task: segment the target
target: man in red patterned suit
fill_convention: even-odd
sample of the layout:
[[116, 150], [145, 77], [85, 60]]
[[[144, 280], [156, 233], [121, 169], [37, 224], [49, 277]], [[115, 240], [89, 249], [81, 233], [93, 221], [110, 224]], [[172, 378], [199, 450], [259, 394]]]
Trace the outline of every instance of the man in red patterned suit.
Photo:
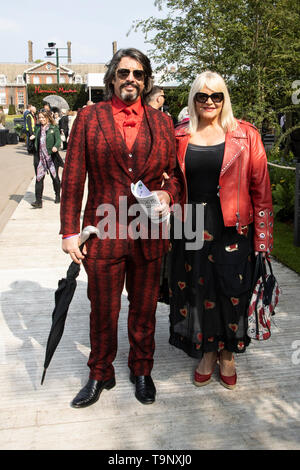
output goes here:
[[[97, 401], [103, 389], [109, 389], [115, 386], [114, 368], [112, 364], [117, 352], [117, 326], [122, 292], [125, 279], [129, 302], [128, 323], [128, 334], [130, 346], [128, 361], [130, 379], [135, 385], [135, 396], [143, 404], [154, 403], [156, 391], [151, 375], [154, 350], [155, 317], [159, 288], [161, 260], [169, 245], [168, 239], [134, 238], [124, 234], [124, 224], [119, 220], [124, 217], [120, 201], [126, 200], [128, 207], [137, 202], [131, 194], [130, 184], [142, 180], [151, 191], [155, 190], [161, 203], [160, 212], [164, 215], [169, 209], [169, 204], [176, 201], [180, 188], [173, 177], [176, 159], [174, 134], [172, 120], [166, 115], [144, 104], [143, 98], [152, 88], [152, 72], [149, 59], [137, 49], [121, 49], [112, 58], [105, 76], [106, 100], [80, 110], [74, 123], [69, 141], [62, 183], [61, 214], [61, 233], [63, 237], [63, 249], [76, 263], [83, 261], [88, 277], [88, 296], [91, 302], [90, 331], [91, 350], [88, 363], [90, 370], [89, 380], [72, 401], [71, 406], [78, 408], [88, 406]], [[109, 204], [114, 206], [116, 214], [116, 236], [103, 238], [92, 236], [86, 243], [84, 254], [79, 250], [80, 215], [86, 177], [88, 175], [88, 194], [82, 227], [89, 225], [97, 226], [101, 220], [100, 205]], [[161, 190], [162, 176], [165, 171], [169, 176]]]

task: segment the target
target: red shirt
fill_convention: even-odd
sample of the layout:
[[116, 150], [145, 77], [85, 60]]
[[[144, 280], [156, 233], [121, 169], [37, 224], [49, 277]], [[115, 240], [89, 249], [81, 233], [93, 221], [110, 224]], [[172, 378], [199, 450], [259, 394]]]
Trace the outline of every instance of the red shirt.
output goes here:
[[114, 95], [112, 99], [112, 110], [114, 119], [116, 126], [120, 131], [129, 151], [131, 151], [133, 145], [138, 133], [139, 128], [143, 118], [144, 113], [144, 109], [141, 102], [140, 96], [137, 101], [132, 104], [128, 105], [124, 103], [121, 99]]

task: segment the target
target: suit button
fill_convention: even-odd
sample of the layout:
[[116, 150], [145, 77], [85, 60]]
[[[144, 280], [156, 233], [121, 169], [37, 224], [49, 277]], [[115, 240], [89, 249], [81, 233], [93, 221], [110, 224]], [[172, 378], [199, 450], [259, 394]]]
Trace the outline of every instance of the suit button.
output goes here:
[[133, 157], [133, 156], [130, 152], [128, 156], [131, 158]]
[[131, 168], [129, 168], [129, 172], [132, 172], [134, 170]]

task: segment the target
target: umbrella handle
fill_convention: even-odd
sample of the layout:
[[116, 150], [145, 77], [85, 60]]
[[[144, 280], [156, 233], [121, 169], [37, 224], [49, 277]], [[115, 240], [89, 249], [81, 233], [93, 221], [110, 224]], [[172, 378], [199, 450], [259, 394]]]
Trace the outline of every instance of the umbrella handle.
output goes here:
[[92, 234], [96, 234], [99, 238], [100, 234], [99, 229], [94, 226], [90, 225], [88, 226], [86, 226], [82, 231], [80, 235], [80, 248], [82, 251], [82, 248], [85, 242], [90, 236]]

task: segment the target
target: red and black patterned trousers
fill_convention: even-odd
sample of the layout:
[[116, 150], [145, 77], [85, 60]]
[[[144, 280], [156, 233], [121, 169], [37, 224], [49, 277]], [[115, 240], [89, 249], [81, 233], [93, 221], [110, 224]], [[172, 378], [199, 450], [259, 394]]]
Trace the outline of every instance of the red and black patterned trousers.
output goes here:
[[88, 276], [88, 297], [91, 303], [90, 326], [90, 334], [91, 350], [88, 365], [90, 369], [90, 378], [97, 380], [108, 380], [114, 376], [114, 368], [112, 364], [117, 354], [118, 320], [121, 303], [121, 297], [125, 279], [129, 302], [128, 323], [128, 335], [130, 347], [128, 361], [129, 368], [136, 375], [149, 375], [153, 366], [155, 323], [155, 315], [159, 290], [160, 270], [162, 258], [149, 261], [144, 258], [138, 240], [128, 240], [128, 253], [123, 257], [116, 259], [92, 259], [87, 257], [83, 262]]

